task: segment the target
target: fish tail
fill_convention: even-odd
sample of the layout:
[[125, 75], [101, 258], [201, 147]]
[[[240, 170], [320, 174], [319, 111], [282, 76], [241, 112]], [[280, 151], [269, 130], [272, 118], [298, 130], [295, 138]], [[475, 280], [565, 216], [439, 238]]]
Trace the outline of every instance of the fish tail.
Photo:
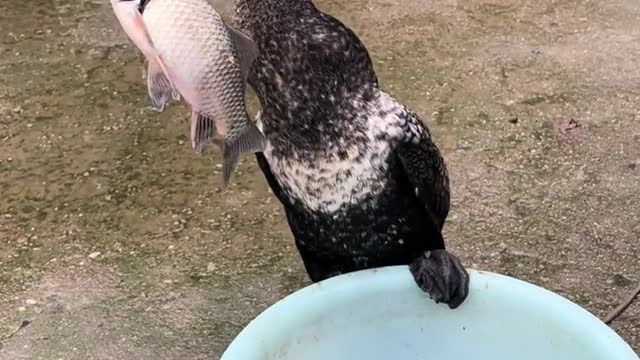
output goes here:
[[266, 144], [266, 138], [255, 125], [251, 124], [247, 131], [238, 137], [230, 141], [225, 141], [223, 157], [223, 179], [225, 188], [228, 185], [231, 175], [237, 164], [241, 153], [248, 152], [260, 152], [264, 151]]

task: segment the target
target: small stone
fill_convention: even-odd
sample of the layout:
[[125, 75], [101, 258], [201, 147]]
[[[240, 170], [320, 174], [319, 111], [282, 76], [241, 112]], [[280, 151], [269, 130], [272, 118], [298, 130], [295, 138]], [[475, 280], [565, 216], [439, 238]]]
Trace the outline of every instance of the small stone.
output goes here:
[[174, 251], [175, 247], [174, 245], [170, 245], [169, 247], [168, 245], [168, 250], [172, 251], [173, 249]]
[[111, 201], [112, 198], [111, 195], [106, 195], [105, 198], [106, 201]]
[[90, 175], [89, 172], [84, 172], [83, 175], [84, 177], [88, 177]]
[[223, 168], [223, 165], [221, 164], [216, 164], [216, 166], [215, 164], [216, 168], [221, 169]]
[[28, 305], [35, 305], [38, 303], [33, 299], [28, 299], [24, 302]]
[[90, 254], [87, 256], [91, 259], [95, 259], [102, 254], [99, 252], [94, 252]]
[[24, 312], [26, 311], [26, 307], [22, 306], [20, 307], [18, 307], [18, 311], [20, 312]]

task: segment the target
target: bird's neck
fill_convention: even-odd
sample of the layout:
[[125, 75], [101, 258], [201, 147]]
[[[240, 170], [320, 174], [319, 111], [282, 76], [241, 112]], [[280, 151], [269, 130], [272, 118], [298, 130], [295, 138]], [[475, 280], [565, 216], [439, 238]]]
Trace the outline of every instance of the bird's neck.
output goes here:
[[364, 87], [361, 93], [352, 93], [344, 99], [338, 98], [332, 99], [320, 93], [309, 96], [307, 102], [298, 107], [293, 107], [291, 102], [278, 102], [279, 96], [261, 96], [262, 110], [261, 122], [263, 131], [269, 139], [274, 149], [281, 151], [294, 151], [300, 153], [328, 154], [349, 146], [361, 140], [367, 130], [368, 122], [368, 114], [377, 109], [379, 94], [374, 87]]
[[266, 27], [271, 28], [280, 21], [299, 17], [303, 13], [315, 9], [311, 0], [235, 0], [235, 26], [246, 31], [253, 32], [258, 28]]
[[312, 5], [312, 0], [236, 0], [235, 3], [237, 8], [245, 8], [251, 12], [270, 11], [275, 9], [284, 10], [294, 10], [297, 8], [303, 8]]

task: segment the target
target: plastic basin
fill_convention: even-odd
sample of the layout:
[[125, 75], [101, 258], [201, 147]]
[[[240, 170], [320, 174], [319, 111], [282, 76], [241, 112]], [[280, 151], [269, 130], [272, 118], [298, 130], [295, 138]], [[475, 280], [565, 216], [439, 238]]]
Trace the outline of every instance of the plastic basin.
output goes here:
[[406, 265], [357, 272], [332, 278], [296, 292], [267, 309], [244, 329], [231, 344], [223, 355], [222, 360], [453, 360], [461, 359], [488, 360], [514, 359], [523, 360], [559, 359], [566, 360], [639, 360], [638, 356], [614, 331], [584, 309], [560, 296], [529, 283], [489, 272], [471, 271], [470, 293], [465, 303], [456, 310], [450, 310], [446, 305], [436, 304], [417, 288]]

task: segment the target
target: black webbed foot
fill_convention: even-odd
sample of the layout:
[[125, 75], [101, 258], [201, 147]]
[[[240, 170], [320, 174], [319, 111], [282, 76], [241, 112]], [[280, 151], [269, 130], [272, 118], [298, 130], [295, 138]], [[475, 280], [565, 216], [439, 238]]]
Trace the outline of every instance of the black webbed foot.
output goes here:
[[424, 291], [437, 303], [446, 303], [453, 310], [463, 303], [467, 296], [469, 284], [469, 276], [459, 259], [445, 250], [433, 250], [427, 252], [422, 256], [412, 262], [409, 267], [418, 286]]

